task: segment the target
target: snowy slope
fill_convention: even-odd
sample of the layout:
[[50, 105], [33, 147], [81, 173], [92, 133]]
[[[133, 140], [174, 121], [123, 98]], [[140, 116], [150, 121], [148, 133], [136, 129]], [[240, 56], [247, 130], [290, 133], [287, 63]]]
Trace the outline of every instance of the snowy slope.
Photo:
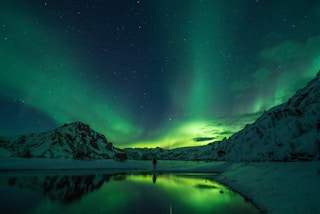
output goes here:
[[244, 161], [264, 161], [268, 160], [277, 161], [311, 160], [320, 159], [320, 71], [315, 78], [307, 84], [304, 88], [299, 90], [285, 103], [275, 107], [266, 112], [252, 124], [248, 125], [242, 130], [232, 136], [228, 139], [226, 139], [221, 142], [211, 144], [215, 154], [215, 157], [221, 160]]
[[232, 162], [226, 163], [225, 171], [216, 177], [217, 181], [227, 185], [238, 192], [250, 199], [261, 209], [266, 213], [271, 214], [296, 213], [320, 213], [319, 198], [320, 187], [319, 183], [320, 175], [318, 171], [320, 166], [319, 161], [303, 162], [253, 162], [249, 163], [245, 162]]
[[8, 138], [0, 138], [0, 157], [23, 157], [27, 158], [31, 157], [48, 158], [61, 158], [84, 159], [114, 158], [116, 152], [120, 151], [113, 147], [112, 143], [108, 142], [106, 138], [103, 135], [96, 132], [87, 125], [80, 122], [74, 122], [76, 123], [67, 124], [52, 131], [38, 134], [25, 135]]

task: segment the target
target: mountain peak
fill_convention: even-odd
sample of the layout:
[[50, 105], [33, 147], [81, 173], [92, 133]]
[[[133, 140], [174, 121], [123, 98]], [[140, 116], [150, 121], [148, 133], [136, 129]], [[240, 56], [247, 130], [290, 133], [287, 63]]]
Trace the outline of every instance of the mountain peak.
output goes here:
[[19, 136], [11, 139], [0, 141], [0, 147], [3, 147], [9, 151], [13, 157], [25, 157], [58, 158], [90, 159], [113, 158], [115, 153], [112, 143], [107, 141], [105, 136], [91, 129], [90, 126], [81, 122], [75, 122], [66, 124], [52, 131], [43, 133]]
[[78, 122], [67, 123], [60, 127], [61, 128], [76, 128], [74, 129], [89, 131], [91, 129], [89, 125], [86, 124], [79, 121], [76, 121]]
[[94, 136], [103, 139], [106, 143], [107, 141], [107, 140], [104, 135], [101, 134], [92, 129], [91, 128], [90, 126], [84, 123], [78, 121], [76, 122], [69, 123], [62, 125], [64, 126], [59, 127], [54, 131], [58, 132], [72, 135], [73, 136], [82, 135], [84, 138], [85, 134], [87, 136]]

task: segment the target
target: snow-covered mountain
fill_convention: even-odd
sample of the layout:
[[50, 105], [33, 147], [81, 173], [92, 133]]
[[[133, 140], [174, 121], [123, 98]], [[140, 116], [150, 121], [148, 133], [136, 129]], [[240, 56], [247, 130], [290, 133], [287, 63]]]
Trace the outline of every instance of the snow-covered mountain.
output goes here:
[[214, 154], [213, 158], [217, 159], [237, 161], [262, 161], [266, 160], [279, 161], [310, 160], [320, 160], [320, 70], [316, 77], [303, 88], [299, 90], [285, 103], [277, 106], [265, 112], [252, 124], [248, 125], [243, 129], [233, 135], [228, 139], [224, 139], [223, 141], [211, 144]]
[[23, 157], [27, 158], [31, 157], [46, 158], [62, 158], [85, 159], [105, 159], [114, 158], [116, 153], [121, 153], [119, 149], [113, 147], [112, 143], [107, 141], [104, 135], [98, 133], [93, 130], [87, 125], [80, 122], [73, 122], [75, 123], [66, 124], [52, 131], [38, 134], [25, 135], [13, 137], [4, 137], [0, 138], [0, 150], [1, 148], [0, 156], [15, 157]]

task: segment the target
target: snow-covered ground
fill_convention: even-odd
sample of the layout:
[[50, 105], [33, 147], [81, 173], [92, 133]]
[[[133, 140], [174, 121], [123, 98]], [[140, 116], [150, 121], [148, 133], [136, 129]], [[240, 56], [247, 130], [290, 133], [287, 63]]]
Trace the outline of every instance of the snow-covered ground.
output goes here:
[[[112, 160], [83, 160], [61, 159], [45, 159], [34, 158], [30, 159], [16, 158], [2, 158], [0, 161], [0, 174], [25, 173], [46, 173], [52, 171], [55, 173], [60, 172], [64, 174], [83, 173], [92, 173], [98, 170], [104, 173], [130, 173], [149, 172], [153, 171], [153, 165], [152, 161], [132, 160], [128, 160], [124, 162]], [[193, 161], [168, 161], [159, 160], [156, 168], [158, 172], [213, 172], [213, 166], [217, 171], [220, 166], [222, 166], [226, 163], [223, 162], [205, 162], [201, 161], [197, 162]]]
[[[319, 170], [320, 166], [320, 162], [247, 162], [212, 162], [172, 161], [158, 161], [157, 171], [166, 172], [218, 172], [216, 180], [231, 187], [231, 188], [252, 200], [257, 206], [268, 213], [320, 213], [319, 199], [320, 189], [320, 175]], [[104, 173], [116, 173], [125, 172], [130, 173], [149, 172], [153, 170], [152, 161], [137, 161], [129, 160], [125, 162], [120, 162], [112, 160], [82, 161], [78, 160], [36, 159], [10, 159], [0, 159], [0, 168], [1, 174], [22, 173], [46, 173], [50, 172], [55, 173], [92, 173], [92, 170], [100, 170]]]
[[268, 213], [320, 213], [319, 199], [320, 189], [320, 175], [319, 170], [320, 166], [320, 162], [256, 162], [254, 163], [230, 163], [223, 173], [216, 177], [216, 180], [231, 187], [233, 189], [248, 197], [260, 208]]

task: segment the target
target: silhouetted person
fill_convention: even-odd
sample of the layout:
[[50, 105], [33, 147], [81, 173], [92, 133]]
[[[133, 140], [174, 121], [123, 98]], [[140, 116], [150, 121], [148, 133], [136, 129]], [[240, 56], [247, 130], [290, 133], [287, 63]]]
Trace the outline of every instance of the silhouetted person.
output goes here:
[[156, 158], [153, 158], [153, 163], [154, 171], [156, 168], [157, 161]]

